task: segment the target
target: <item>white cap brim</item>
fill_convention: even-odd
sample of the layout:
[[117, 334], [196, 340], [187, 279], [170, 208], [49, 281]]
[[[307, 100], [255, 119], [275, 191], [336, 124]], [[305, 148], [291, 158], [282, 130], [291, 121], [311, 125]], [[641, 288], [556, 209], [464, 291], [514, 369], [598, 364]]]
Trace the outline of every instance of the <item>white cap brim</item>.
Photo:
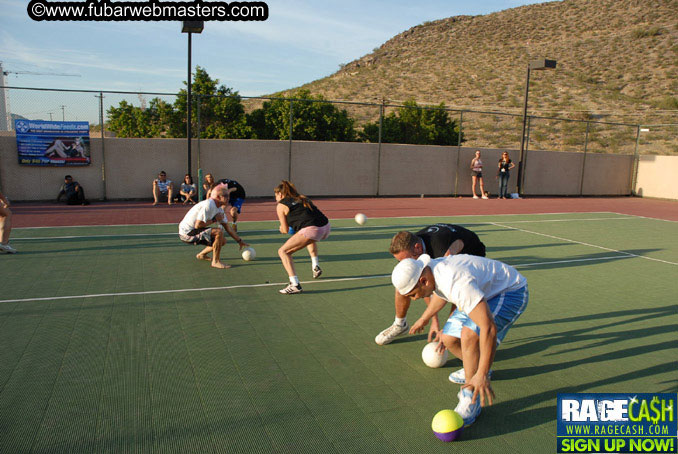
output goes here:
[[392, 282], [397, 291], [402, 295], [405, 295], [409, 293], [415, 288], [424, 269], [427, 266], [431, 259], [427, 254], [422, 254], [417, 260], [410, 258], [405, 259], [399, 262], [394, 269], [392, 275]]

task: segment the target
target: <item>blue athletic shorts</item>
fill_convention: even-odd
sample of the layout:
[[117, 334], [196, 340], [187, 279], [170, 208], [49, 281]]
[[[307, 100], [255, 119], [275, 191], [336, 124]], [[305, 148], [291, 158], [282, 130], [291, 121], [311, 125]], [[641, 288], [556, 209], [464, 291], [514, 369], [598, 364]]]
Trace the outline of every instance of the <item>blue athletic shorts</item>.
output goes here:
[[[527, 305], [529, 298], [529, 293], [527, 285], [515, 291], [503, 292], [491, 299], [487, 302], [494, 319], [497, 331], [497, 344], [499, 344], [505, 337], [509, 329], [524, 311]], [[450, 317], [443, 328], [443, 334], [459, 338], [461, 338], [462, 327], [467, 327], [480, 335], [480, 329], [471, 319], [467, 314], [457, 309]]]
[[229, 204], [237, 209], [238, 214], [242, 213], [241, 212], [242, 206], [245, 200], [246, 199], [241, 198], [237, 198], [235, 199], [231, 199], [229, 200]]

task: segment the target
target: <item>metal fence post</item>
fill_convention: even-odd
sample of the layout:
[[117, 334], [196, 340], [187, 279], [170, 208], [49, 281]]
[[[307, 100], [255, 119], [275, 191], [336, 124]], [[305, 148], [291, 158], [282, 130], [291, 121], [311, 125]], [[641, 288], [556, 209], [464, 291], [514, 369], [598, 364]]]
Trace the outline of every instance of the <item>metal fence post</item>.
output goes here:
[[583, 194], [583, 187], [584, 181], [585, 167], [587, 155], [587, 149], [590, 123], [588, 120], [586, 123], [585, 140], [584, 149], [584, 153], [582, 165], [580, 185], [580, 196], [584, 195]]
[[526, 131], [524, 141], [524, 151], [522, 159], [522, 168], [519, 168], [518, 177], [518, 184], [520, 188], [519, 196], [524, 194], [525, 177], [527, 169], [528, 156], [530, 136], [531, 130], [531, 117], [527, 115], [526, 122]]
[[288, 181], [291, 181], [292, 159], [292, 145], [293, 123], [293, 100], [290, 99], [290, 104], [289, 127], [289, 140], [288, 173]]
[[458, 142], [457, 149], [458, 147], [457, 154], [457, 160], [455, 172], [455, 176], [454, 197], [458, 196], [459, 169], [460, 163], [461, 146], [462, 138], [463, 113], [464, 111], [460, 111], [459, 125]]
[[634, 160], [632, 172], [632, 178], [630, 190], [631, 195], [637, 195], [636, 188], [637, 182], [637, 178], [639, 163], [639, 142], [641, 129], [641, 125], [637, 125], [637, 134], [634, 155]]
[[378, 156], [377, 171], [377, 175], [376, 196], [380, 195], [379, 187], [380, 189], [381, 160], [382, 146], [382, 137], [383, 119], [385, 106], [385, 102], [383, 99], [380, 108], [379, 126], [378, 135]]
[[99, 92], [100, 116], [101, 138], [102, 159], [101, 168], [101, 173], [103, 193], [103, 200], [106, 201], [107, 199], [107, 193], [105, 171], [105, 134], [104, 132], [105, 128], [103, 110], [103, 98], [104, 100], [103, 92]]
[[197, 169], [201, 169], [200, 158], [200, 147], [201, 125], [201, 103], [202, 101], [201, 96], [199, 93], [196, 95], [197, 107], [197, 163]]

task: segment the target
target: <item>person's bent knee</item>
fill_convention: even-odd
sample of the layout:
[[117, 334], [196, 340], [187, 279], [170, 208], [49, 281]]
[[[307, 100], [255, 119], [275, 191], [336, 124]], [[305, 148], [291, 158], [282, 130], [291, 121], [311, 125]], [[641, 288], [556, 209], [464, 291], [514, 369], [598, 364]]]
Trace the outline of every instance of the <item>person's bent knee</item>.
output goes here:
[[469, 328], [464, 326], [461, 331], [461, 341], [464, 345], [465, 344], [469, 342], [476, 342], [480, 339], [479, 338], [478, 334], [473, 330]]
[[441, 339], [444, 345], [449, 349], [456, 345], [459, 345], [461, 341], [459, 338], [446, 334], [441, 334]]
[[446, 345], [451, 344], [461, 343], [461, 339], [455, 336], [454, 336], [444, 333], [440, 335], [442, 340]]

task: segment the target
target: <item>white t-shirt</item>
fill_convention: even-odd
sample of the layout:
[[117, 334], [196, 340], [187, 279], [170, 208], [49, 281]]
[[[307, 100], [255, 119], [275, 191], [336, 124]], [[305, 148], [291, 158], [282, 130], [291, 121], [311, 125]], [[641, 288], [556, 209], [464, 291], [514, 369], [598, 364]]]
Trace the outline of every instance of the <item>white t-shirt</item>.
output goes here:
[[472, 311], [481, 300], [487, 301], [502, 292], [518, 290], [526, 285], [527, 281], [515, 268], [501, 262], [483, 257], [463, 254], [459, 254], [432, 260], [429, 264], [433, 272], [436, 283], [435, 293], [443, 299], [456, 305], [458, 309], [468, 314]]
[[209, 225], [218, 214], [224, 215], [223, 209], [217, 206], [213, 199], [208, 199], [194, 205], [188, 212], [180, 223], [179, 226], [179, 233], [182, 234], [187, 235], [195, 228], [195, 224], [198, 219]]

